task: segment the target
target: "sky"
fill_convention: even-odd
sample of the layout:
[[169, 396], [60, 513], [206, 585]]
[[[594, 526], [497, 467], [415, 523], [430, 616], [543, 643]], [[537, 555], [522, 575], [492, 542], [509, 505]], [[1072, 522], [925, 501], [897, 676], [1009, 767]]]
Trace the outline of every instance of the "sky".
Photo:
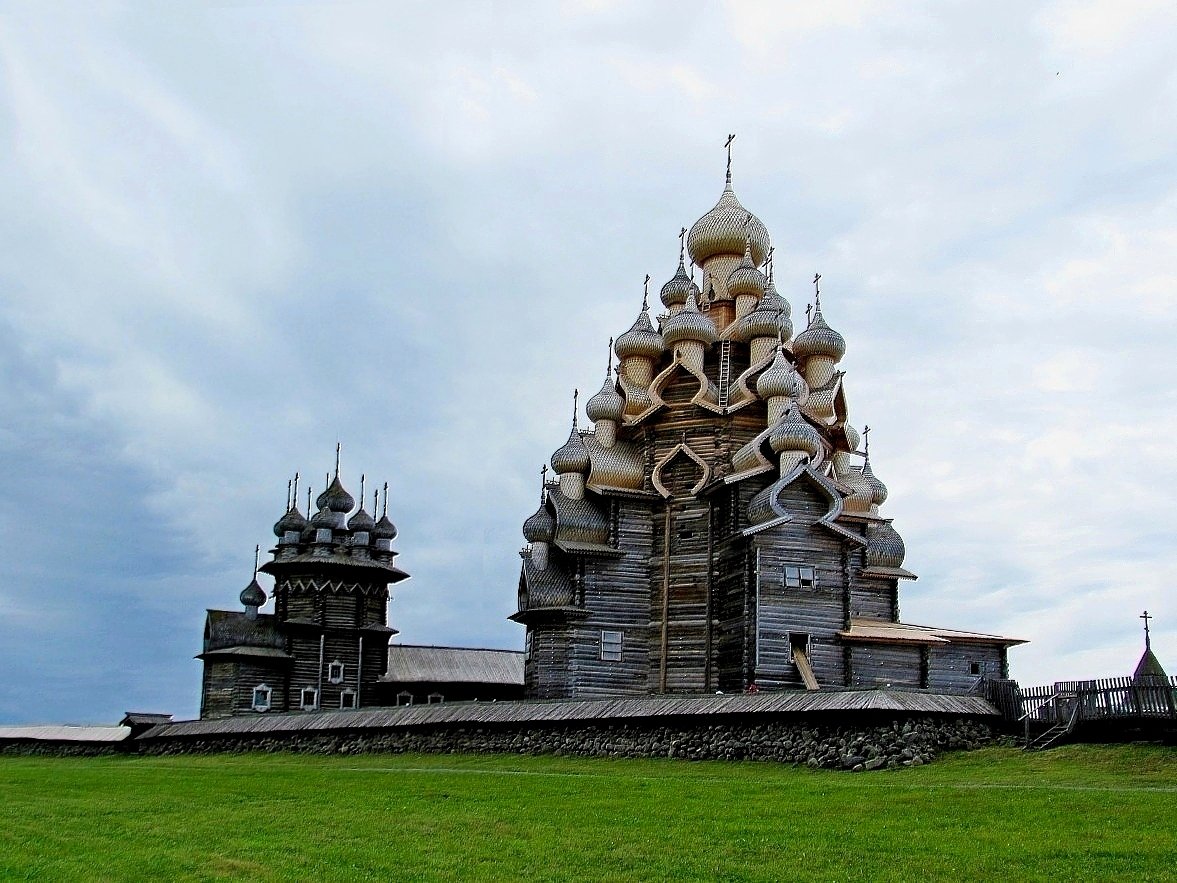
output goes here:
[[297, 469], [319, 488], [342, 442], [342, 480], [353, 493], [388, 481], [400, 564], [413, 578], [396, 587], [389, 615], [403, 642], [521, 648], [522, 628], [512, 623], [524, 519], [536, 507], [540, 466], [567, 437], [572, 388], [598, 389], [609, 339], [634, 322], [648, 272], [655, 292], [677, 268], [678, 236], [719, 198], [730, 132], [736, 193], [773, 234], [777, 286], [801, 317], [820, 271], [824, 317], [847, 338], [846, 381], [853, 423], [871, 425], [872, 461], [918, 581], [900, 587], [903, 620], [1029, 638], [1009, 656], [1021, 684], [1130, 674], [1143, 648], [1140, 611], [1153, 613], [1153, 651], [1176, 673], [1177, 360], [1177, 68], [1171, 59], [1177, 16], [1171, 4], [1140, 2], [597, 2], [11, 5], [0, 13], [0, 455], [0, 723], [115, 722], [127, 709], [197, 715], [204, 609], [233, 608], [285, 505], [286, 483]]

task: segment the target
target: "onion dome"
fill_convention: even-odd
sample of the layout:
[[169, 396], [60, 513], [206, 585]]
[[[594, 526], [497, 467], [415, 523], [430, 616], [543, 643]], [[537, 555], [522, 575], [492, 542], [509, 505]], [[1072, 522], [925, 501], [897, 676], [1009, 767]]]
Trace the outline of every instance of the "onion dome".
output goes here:
[[686, 272], [683, 260], [680, 258], [677, 272], [661, 289], [660, 296], [663, 303], [668, 309], [678, 305], [683, 305], [692, 293], [698, 298], [699, 293], [698, 287], [690, 278]]
[[700, 265], [709, 258], [721, 254], [740, 255], [748, 248], [755, 266], [761, 265], [768, 251], [770, 238], [767, 230], [761, 221], [745, 209], [735, 195], [729, 179], [717, 204], [694, 224], [688, 235], [687, 245], [691, 260]]
[[662, 338], [668, 348], [683, 341], [695, 341], [708, 345], [717, 342], [718, 335], [714, 322], [707, 316], [700, 312], [693, 295], [688, 297], [686, 304], [680, 312], [668, 318], [662, 325]]
[[351, 517], [347, 523], [348, 529], [354, 532], [371, 532], [375, 525], [375, 519], [365, 510], [361, 504], [360, 509]]
[[867, 565], [888, 568], [901, 568], [905, 555], [905, 545], [900, 535], [889, 522], [881, 522], [872, 526], [868, 533], [866, 552]]
[[555, 521], [544, 503], [541, 503], [540, 508], [523, 523], [523, 534], [528, 543], [543, 542], [551, 542], [554, 536], [555, 528]]
[[798, 357], [823, 356], [828, 357], [837, 363], [846, 353], [846, 344], [844, 338], [825, 323], [819, 304], [815, 310], [812, 322], [806, 330], [797, 335], [793, 343], [793, 351]]
[[625, 403], [611, 379], [607, 377], [600, 391], [587, 401], [585, 411], [589, 419], [595, 422], [602, 420], [621, 421]]
[[383, 539], [390, 540], [396, 539], [397, 534], [397, 529], [385, 513], [375, 524], [371, 531], [372, 538], [379, 540]]
[[788, 302], [777, 293], [773, 284], [770, 281], [764, 295], [751, 312], [740, 319], [735, 331], [735, 339], [746, 343], [755, 338], [766, 338], [779, 337], [783, 340], [791, 339], [793, 327], [789, 317], [791, 312]]
[[861, 441], [861, 435], [857, 429], [848, 423], [843, 423], [843, 430], [846, 436], [849, 451], [853, 452], [856, 451]]
[[654, 330], [647, 311], [644, 307], [637, 319], [630, 329], [619, 337], [615, 344], [614, 351], [621, 360], [631, 356], [642, 356], [653, 359], [659, 357], [664, 349], [663, 338]]
[[805, 382], [798, 373], [794, 365], [785, 357], [783, 348], [778, 348], [776, 356], [772, 364], [765, 372], [761, 374], [756, 383], [756, 392], [764, 399], [783, 396], [796, 400], [802, 397]]
[[278, 537], [283, 537], [287, 531], [292, 531], [301, 532], [307, 525], [307, 521], [296, 506], [292, 506], [276, 523], [273, 528], [274, 534]]
[[887, 500], [888, 492], [886, 485], [873, 474], [868, 456], [863, 466], [862, 473], [866, 484], [869, 488], [871, 493], [871, 501], [873, 505], [878, 506]]
[[343, 488], [337, 472], [330, 486], [316, 498], [316, 504], [321, 510], [325, 507], [333, 512], [342, 513], [350, 512], [355, 507], [355, 499]]
[[727, 279], [727, 291], [730, 296], [752, 295], [759, 298], [765, 291], [767, 280], [763, 273], [755, 267], [751, 256], [750, 245], [746, 245], [743, 260], [729, 275]]
[[309, 526], [313, 529], [335, 529], [343, 527], [343, 523], [342, 514], [335, 512], [324, 506], [309, 520]]
[[804, 452], [814, 459], [822, 448], [822, 440], [818, 432], [801, 417], [795, 406], [791, 406], [769, 436], [769, 444], [778, 455], [787, 452]]
[[554, 452], [551, 459], [553, 470], [558, 474], [573, 472], [586, 473], [590, 464], [590, 459], [588, 451], [580, 435], [575, 423], [566, 443]]
[[243, 589], [239, 597], [240, 603], [247, 607], [259, 607], [265, 604], [267, 596], [263, 589], [255, 577], [248, 586]]

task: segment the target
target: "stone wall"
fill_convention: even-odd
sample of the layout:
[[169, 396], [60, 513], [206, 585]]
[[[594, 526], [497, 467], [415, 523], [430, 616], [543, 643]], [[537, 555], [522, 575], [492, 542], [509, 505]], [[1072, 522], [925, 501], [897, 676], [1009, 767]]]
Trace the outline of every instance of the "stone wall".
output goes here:
[[227, 733], [214, 736], [144, 739], [129, 747], [142, 753], [171, 754], [244, 751], [299, 752], [325, 754], [399, 753], [488, 753], [627, 758], [669, 757], [693, 760], [759, 760], [858, 771], [926, 764], [943, 750], [969, 750], [991, 744], [999, 737], [993, 720], [971, 716], [924, 716], [893, 719], [844, 717], [749, 719], [742, 717], [730, 720], [708, 719], [706, 723], [690, 720], [647, 719], [639, 723], [583, 723], [542, 726], [451, 726], [360, 729], [329, 732], [303, 731], [265, 734]]

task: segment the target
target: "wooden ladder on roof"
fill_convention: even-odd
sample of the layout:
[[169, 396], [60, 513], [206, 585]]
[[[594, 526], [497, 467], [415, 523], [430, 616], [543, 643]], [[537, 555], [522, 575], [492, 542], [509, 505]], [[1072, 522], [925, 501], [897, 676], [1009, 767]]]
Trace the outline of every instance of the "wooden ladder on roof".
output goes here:
[[723, 339], [720, 344], [720, 354], [718, 391], [720, 408], [728, 407], [731, 366], [731, 339]]

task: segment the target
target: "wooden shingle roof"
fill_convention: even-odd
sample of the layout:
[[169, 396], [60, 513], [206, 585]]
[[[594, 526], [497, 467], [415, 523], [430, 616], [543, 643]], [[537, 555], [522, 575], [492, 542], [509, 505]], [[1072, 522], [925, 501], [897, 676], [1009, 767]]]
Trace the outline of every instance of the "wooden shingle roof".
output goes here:
[[389, 648], [389, 663], [387, 672], [380, 680], [384, 682], [407, 683], [441, 682], [524, 685], [523, 653], [518, 651], [393, 644]]

